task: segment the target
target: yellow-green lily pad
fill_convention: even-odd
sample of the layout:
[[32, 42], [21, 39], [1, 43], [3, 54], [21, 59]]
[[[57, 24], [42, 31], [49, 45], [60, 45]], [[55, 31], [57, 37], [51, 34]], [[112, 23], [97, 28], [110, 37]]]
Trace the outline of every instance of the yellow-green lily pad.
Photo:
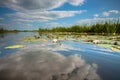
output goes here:
[[116, 52], [120, 52], [120, 46], [113, 45], [107, 44], [99, 44], [97, 45], [104, 48], [108, 48], [111, 49], [111, 50]]
[[37, 42], [41, 40], [39, 39], [35, 39], [35, 37], [26, 37], [21, 39], [26, 42]]
[[112, 50], [116, 52], [120, 52], [120, 50], [116, 48], [111, 48]]
[[111, 49], [116, 52], [120, 52], [120, 46], [112, 46], [112, 48]]
[[19, 48], [23, 48], [25, 46], [23, 45], [13, 45], [5, 47], [5, 49], [12, 49]]

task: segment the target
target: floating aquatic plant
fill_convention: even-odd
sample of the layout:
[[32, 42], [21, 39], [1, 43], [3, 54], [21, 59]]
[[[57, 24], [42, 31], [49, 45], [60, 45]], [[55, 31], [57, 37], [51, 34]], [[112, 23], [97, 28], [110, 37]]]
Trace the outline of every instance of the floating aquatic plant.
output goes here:
[[5, 47], [5, 49], [12, 49], [19, 48], [23, 48], [25, 46], [23, 45], [13, 45]]

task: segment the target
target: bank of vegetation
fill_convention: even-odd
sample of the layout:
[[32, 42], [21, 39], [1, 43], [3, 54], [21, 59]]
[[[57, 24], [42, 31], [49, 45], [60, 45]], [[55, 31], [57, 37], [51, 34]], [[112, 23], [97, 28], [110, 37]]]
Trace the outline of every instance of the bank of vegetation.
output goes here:
[[0, 28], [0, 33], [4, 33], [15, 32], [13, 33], [22, 32], [38, 32], [38, 30], [9, 30], [2, 28]]
[[99, 23], [92, 25], [81, 26], [79, 25], [75, 25], [68, 27], [57, 27], [50, 29], [46, 28], [42, 29], [44, 28], [39, 28], [39, 30], [37, 31], [42, 32], [70, 32], [75, 33], [73, 32], [77, 33], [81, 33], [96, 34], [119, 34], [120, 32], [120, 25], [119, 20], [115, 23], [107, 22], [103, 23]]
[[1, 28], [0, 29], [0, 33], [13, 32], [38, 32], [42, 33], [49, 32], [55, 32], [70, 33], [78, 33], [85, 34], [83, 33], [92, 34], [115, 34], [113, 35], [118, 34], [120, 34], [120, 24], [119, 20], [116, 22], [111, 22], [99, 23], [91, 25], [85, 25], [83, 26], [79, 25], [75, 25], [68, 27], [56, 27], [49, 29], [51, 28], [40, 28], [37, 30], [8, 30]]

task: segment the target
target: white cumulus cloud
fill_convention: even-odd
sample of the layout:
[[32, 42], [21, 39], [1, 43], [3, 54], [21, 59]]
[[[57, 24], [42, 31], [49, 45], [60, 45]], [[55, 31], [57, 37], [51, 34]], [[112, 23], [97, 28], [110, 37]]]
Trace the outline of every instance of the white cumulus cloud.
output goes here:
[[108, 12], [118, 14], [120, 12], [117, 10], [111, 10]]
[[36, 9], [43, 10], [47, 10], [56, 8], [60, 6], [66, 2], [66, 0], [1, 0], [1, 3], [0, 4], [6, 7], [11, 8], [15, 10], [24, 10], [22, 11], [29, 10], [38, 10]]
[[46, 27], [50, 27], [48, 26], [53, 27], [57, 27], [59, 25], [60, 26], [62, 24], [55, 22], [49, 22], [45, 24]]
[[72, 5], [76, 6], [81, 5], [83, 4], [85, 0], [68, 0], [68, 2]]
[[94, 14], [93, 16], [96, 18], [97, 17], [99, 17], [99, 14]]
[[[81, 13], [86, 12], [86, 10], [82, 10], [80, 11], [44, 11], [40, 12], [42, 11], [38, 12], [40, 11], [34, 12], [30, 12], [32, 13], [26, 12], [19, 12], [12, 14], [9, 15], [12, 16], [13, 16], [17, 18], [15, 21], [31, 22], [37, 22], [35, 21], [40, 22], [51, 20], [55, 20], [60, 18], [71, 17], [75, 16], [77, 14], [83, 14]], [[7, 16], [9, 16], [8, 13]]]
[[[80, 14], [84, 12], [86, 12], [86, 10], [72, 11], [56, 11], [52, 9], [58, 8], [65, 4], [66, 3], [67, 3], [73, 6], [82, 6], [80, 5], [84, 4], [85, 0], [0, 0], [0, 7], [6, 7], [16, 11], [15, 13], [9, 14], [9, 13], [4, 16], [6, 16], [11, 18], [10, 22], [14, 21], [12, 22], [16, 23], [21, 22], [25, 23], [28, 22], [26, 23], [33, 22], [43, 22], [52, 20], [56, 20], [62, 18], [72, 17], [76, 15], [76, 14]], [[57, 25], [56, 23], [52, 23], [51, 25]]]
[[103, 12], [103, 16], [107, 17], [111, 15], [112, 14], [118, 14], [120, 12], [117, 10], [108, 10], [110, 11]]
[[15, 10], [18, 11], [22, 11], [37, 10], [51, 10], [55, 8], [57, 8], [61, 6], [66, 3], [70, 3], [70, 4], [75, 6], [82, 5], [84, 2], [84, 0], [1, 0], [0, 2], [0, 6], [4, 6]]
[[111, 14], [109, 12], [103, 12], [103, 16], [107, 17]]
[[108, 21], [112, 21], [116, 22], [119, 18], [94, 18], [90, 19], [82, 19], [77, 22], [79, 24], [91, 24], [102, 23]]

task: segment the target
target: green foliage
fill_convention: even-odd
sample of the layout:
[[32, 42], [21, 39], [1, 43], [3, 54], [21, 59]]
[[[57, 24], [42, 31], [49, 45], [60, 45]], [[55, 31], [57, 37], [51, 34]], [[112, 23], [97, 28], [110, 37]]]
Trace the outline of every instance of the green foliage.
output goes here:
[[39, 28], [39, 32], [70, 32], [85, 33], [100, 33], [109, 34], [120, 33], [120, 24], [118, 19], [117, 23], [113, 22], [115, 23], [107, 22], [103, 23], [99, 23], [92, 25], [86, 26], [74, 25], [70, 27], [58, 27], [50, 29], [45, 29]]
[[68, 27], [57, 27], [50, 29], [46, 28], [42, 29], [44, 28], [40, 28], [37, 30], [8, 30], [1, 28], [0, 29], [0, 33], [9, 32], [68, 32], [83, 33], [98, 34], [117, 34], [115, 33], [120, 34], [120, 23], [119, 19], [115, 22], [109, 22], [111, 21], [103, 23], [99, 23], [92, 25], [87, 26], [89, 25], [80, 26], [82, 25], [75, 25]]
[[8, 30], [1, 28], [0, 29], [0, 33], [12, 32], [19, 32], [21, 30]]
[[7, 30], [3, 28], [0, 28], [0, 33], [4, 33], [11, 32], [17, 33], [18, 32], [38, 32], [38, 30]]
[[2, 28], [0, 28], [0, 33], [3, 33], [8, 31]]

